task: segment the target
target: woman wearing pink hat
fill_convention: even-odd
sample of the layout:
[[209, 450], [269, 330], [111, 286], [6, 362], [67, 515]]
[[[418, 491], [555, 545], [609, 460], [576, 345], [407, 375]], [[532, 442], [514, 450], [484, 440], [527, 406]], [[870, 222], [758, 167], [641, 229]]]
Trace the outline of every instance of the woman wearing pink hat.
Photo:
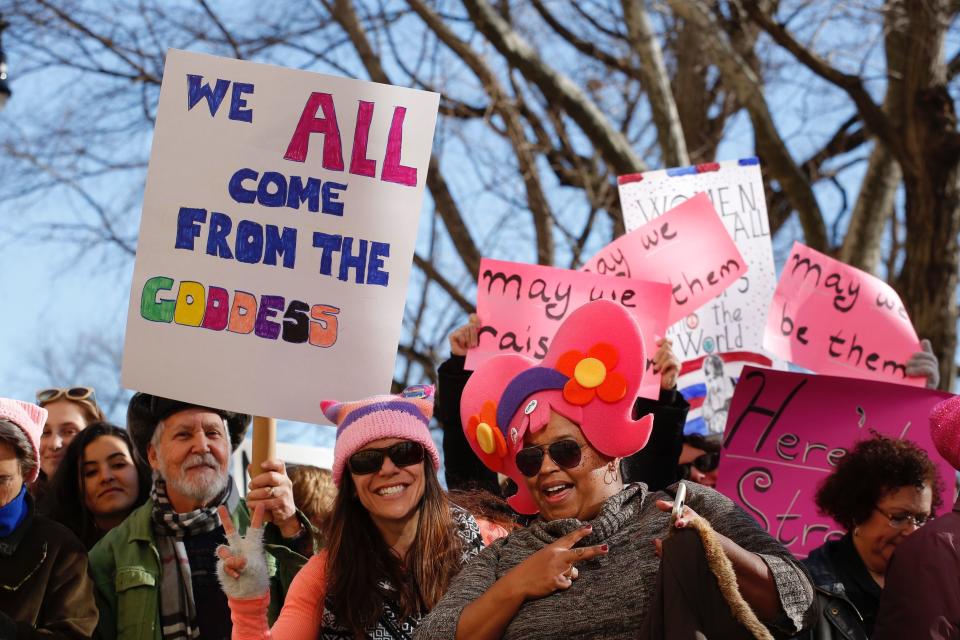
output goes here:
[[26, 484], [35, 481], [40, 467], [39, 440], [47, 414], [46, 410], [32, 404], [0, 397], [0, 638], [88, 638], [93, 633], [98, 617], [93, 594], [93, 585], [87, 574], [87, 556], [84, 547], [67, 528], [36, 513], [35, 503], [26, 490]]
[[652, 415], [635, 422], [631, 415], [645, 360], [640, 330], [622, 305], [601, 300], [577, 309], [559, 328], [542, 363], [517, 355], [497, 356], [480, 366], [467, 383], [460, 406], [468, 443], [489, 469], [510, 476], [520, 488], [508, 501], [518, 512], [540, 515], [530, 526], [494, 543], [457, 576], [446, 595], [421, 624], [416, 637], [425, 639], [650, 638], [693, 638], [699, 632], [711, 638], [770, 637], [768, 625], [787, 635], [802, 630], [809, 617], [813, 591], [802, 569], [789, 553], [727, 498], [709, 488], [689, 483], [688, 503], [670, 526], [674, 486], [665, 492], [649, 492], [644, 484], [624, 484], [619, 472], [619, 461], [645, 447], [652, 427]]
[[251, 531], [244, 540], [228, 530], [229, 548], [221, 547], [218, 571], [231, 608], [234, 639], [279, 638], [283, 640], [350, 639], [359, 637], [409, 639], [420, 620], [442, 596], [455, 573], [483, 547], [477, 523], [467, 512], [449, 503], [436, 477], [440, 459], [428, 427], [433, 408], [433, 387], [411, 387], [399, 396], [379, 396], [348, 403], [323, 402], [324, 414], [338, 426], [332, 474], [339, 491], [324, 534], [327, 547], [307, 563], [294, 579], [279, 617], [272, 629], [267, 624], [268, 594], [263, 552], [258, 543], [262, 512], [255, 512]]

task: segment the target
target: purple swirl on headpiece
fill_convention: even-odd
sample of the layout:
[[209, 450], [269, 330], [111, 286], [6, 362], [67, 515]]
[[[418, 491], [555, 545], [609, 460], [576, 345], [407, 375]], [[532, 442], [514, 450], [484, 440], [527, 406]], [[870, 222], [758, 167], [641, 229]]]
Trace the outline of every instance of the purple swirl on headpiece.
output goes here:
[[509, 422], [520, 406], [529, 396], [537, 392], [547, 390], [558, 390], [563, 388], [569, 378], [555, 369], [544, 367], [536, 367], [523, 371], [511, 380], [502, 394], [497, 409], [497, 425], [506, 438]]

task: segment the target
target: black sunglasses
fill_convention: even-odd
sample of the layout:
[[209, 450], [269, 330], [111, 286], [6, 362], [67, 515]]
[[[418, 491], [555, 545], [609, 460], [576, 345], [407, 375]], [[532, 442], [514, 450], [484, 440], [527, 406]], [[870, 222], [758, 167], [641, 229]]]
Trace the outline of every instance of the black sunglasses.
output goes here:
[[348, 460], [348, 465], [351, 472], [356, 475], [365, 475], [378, 472], [382, 467], [385, 457], [389, 457], [393, 464], [400, 468], [420, 463], [424, 460], [424, 448], [421, 443], [410, 441], [402, 441], [385, 448], [372, 448], [359, 451], [350, 456]]
[[545, 454], [544, 449], [548, 453], [551, 459], [559, 466], [565, 469], [570, 469], [579, 465], [582, 457], [581, 445], [573, 439], [563, 439], [547, 445], [527, 447], [518, 451], [515, 457], [516, 466], [526, 477], [535, 477], [541, 469]]
[[702, 473], [706, 473], [716, 470], [719, 464], [720, 454], [711, 452], [700, 455], [691, 462], [678, 465], [681, 479], [690, 479], [691, 467], [695, 468]]

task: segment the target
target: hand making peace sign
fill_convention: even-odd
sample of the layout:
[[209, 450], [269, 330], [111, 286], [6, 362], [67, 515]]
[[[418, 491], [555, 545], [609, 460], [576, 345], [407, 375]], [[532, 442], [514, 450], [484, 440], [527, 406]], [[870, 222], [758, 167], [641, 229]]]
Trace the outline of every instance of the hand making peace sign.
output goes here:
[[574, 548], [579, 541], [591, 533], [592, 525], [584, 525], [541, 549], [528, 558], [510, 572], [522, 587], [525, 599], [533, 599], [547, 596], [556, 591], [568, 589], [578, 577], [578, 570], [575, 564], [608, 553], [609, 549], [607, 544]]
[[244, 599], [262, 597], [269, 589], [269, 579], [263, 547], [263, 526], [265, 510], [264, 504], [260, 504], [255, 508], [250, 525], [242, 538], [235, 527], [225, 506], [221, 505], [218, 510], [219, 514], [229, 546], [223, 545], [218, 547], [217, 554], [220, 559], [217, 564], [217, 572], [225, 593], [231, 598]]

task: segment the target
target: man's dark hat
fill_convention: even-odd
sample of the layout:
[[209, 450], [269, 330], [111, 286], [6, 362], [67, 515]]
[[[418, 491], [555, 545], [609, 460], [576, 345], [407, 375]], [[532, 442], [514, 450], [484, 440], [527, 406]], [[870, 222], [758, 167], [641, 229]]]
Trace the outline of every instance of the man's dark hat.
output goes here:
[[127, 413], [127, 429], [143, 462], [148, 462], [147, 450], [158, 423], [177, 412], [193, 408], [201, 408], [208, 409], [222, 417], [228, 429], [233, 451], [241, 444], [251, 420], [251, 415], [223, 410], [138, 392], [130, 400]]

